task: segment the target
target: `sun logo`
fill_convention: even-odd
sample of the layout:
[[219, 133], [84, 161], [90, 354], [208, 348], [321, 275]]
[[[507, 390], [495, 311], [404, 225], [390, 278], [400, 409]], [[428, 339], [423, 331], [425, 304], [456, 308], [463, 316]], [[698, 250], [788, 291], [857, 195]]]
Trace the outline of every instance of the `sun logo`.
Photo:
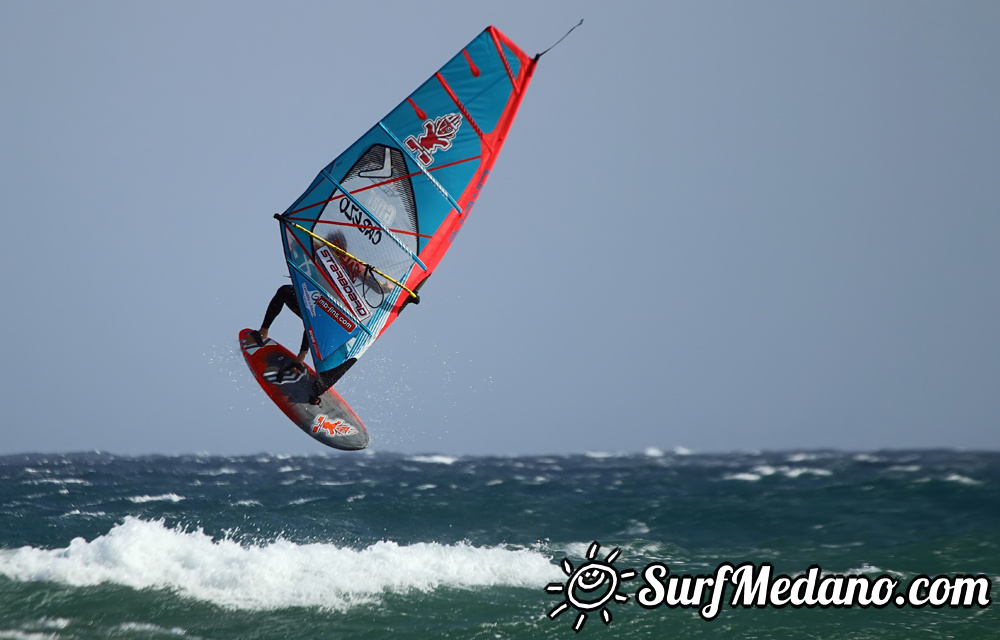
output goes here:
[[609, 625], [612, 619], [611, 612], [604, 606], [613, 599], [620, 603], [627, 602], [628, 596], [617, 591], [621, 582], [633, 579], [638, 573], [634, 570], [619, 571], [612, 565], [622, 552], [620, 548], [613, 549], [604, 560], [595, 559], [600, 549], [599, 543], [594, 541], [586, 553], [587, 562], [575, 569], [567, 558], [562, 559], [561, 567], [568, 578], [566, 583], [550, 583], [545, 588], [546, 593], [560, 593], [565, 595], [565, 599], [547, 614], [553, 620], [571, 606], [580, 612], [573, 624], [574, 631], [579, 632], [586, 621], [589, 612], [599, 610], [604, 624]]

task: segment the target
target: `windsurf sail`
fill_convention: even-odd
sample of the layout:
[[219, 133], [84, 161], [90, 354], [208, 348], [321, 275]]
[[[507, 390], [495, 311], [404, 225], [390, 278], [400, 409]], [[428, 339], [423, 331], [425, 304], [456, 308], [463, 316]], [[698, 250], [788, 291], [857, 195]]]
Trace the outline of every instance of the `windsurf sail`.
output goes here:
[[472, 210], [488, 178], [530, 82], [538, 57], [531, 58], [495, 27], [488, 27], [386, 116], [320, 172], [306, 190], [285, 212], [279, 216], [284, 252], [303, 317], [317, 371], [345, 370], [359, 358], [409, 303], [419, 302], [419, 288], [438, 265]]

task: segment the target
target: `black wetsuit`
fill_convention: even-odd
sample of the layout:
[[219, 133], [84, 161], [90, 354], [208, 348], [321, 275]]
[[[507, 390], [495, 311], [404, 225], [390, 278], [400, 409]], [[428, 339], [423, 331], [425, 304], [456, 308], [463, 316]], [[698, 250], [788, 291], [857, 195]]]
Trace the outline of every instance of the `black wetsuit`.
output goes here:
[[[269, 329], [274, 320], [281, 311], [283, 306], [287, 306], [297, 317], [302, 318], [301, 311], [292, 285], [288, 284], [279, 287], [267, 308], [261, 327], [263, 329]], [[309, 345], [307, 332], [304, 329], [300, 352], [306, 351]]]
[[[273, 321], [281, 311], [283, 306], [287, 306], [297, 317], [302, 318], [301, 310], [292, 285], [288, 284], [279, 287], [267, 308], [264, 319], [261, 325], [261, 329], [269, 329]], [[357, 358], [350, 358], [339, 366], [327, 371], [320, 372], [313, 386], [313, 394], [318, 397], [339, 380], [354, 363]], [[309, 347], [308, 332], [304, 330], [300, 352], [305, 352]]]

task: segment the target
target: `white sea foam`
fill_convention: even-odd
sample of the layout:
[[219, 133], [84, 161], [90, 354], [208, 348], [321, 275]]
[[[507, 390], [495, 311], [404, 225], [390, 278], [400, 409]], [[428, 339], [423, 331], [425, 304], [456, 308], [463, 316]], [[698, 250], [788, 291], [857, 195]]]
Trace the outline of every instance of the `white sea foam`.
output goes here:
[[800, 467], [798, 468], [780, 468], [779, 470], [787, 477], [792, 478], [796, 478], [802, 475], [831, 476], [832, 472], [826, 469], [816, 468]]
[[30, 627], [36, 627], [42, 629], [65, 629], [70, 623], [70, 619], [43, 617]]
[[70, 624], [69, 620], [62, 618], [52, 618], [44, 617], [33, 623], [28, 623], [20, 629], [4, 629], [0, 628], [0, 639], [19, 640], [46, 640], [60, 638], [55, 634], [41, 632], [44, 630], [60, 630], [65, 628]]
[[178, 627], [167, 628], [157, 625], [149, 623], [126, 622], [117, 626], [116, 630], [128, 634], [133, 634], [138, 633], [160, 635], [187, 636], [186, 631]]
[[585, 456], [592, 459], [607, 459], [611, 458], [622, 457], [622, 454], [618, 453], [608, 452], [593, 451], [589, 451], [584, 453]]
[[883, 462], [884, 458], [874, 455], [866, 453], [860, 453], [853, 456], [853, 460], [861, 462], [870, 462], [874, 463], [879, 462]]
[[628, 522], [628, 526], [625, 531], [625, 534], [629, 536], [636, 536], [648, 534], [650, 530], [647, 524], [641, 521], [633, 519], [629, 519]]
[[24, 481], [24, 484], [36, 485], [45, 484], [68, 485], [76, 485], [91, 486], [90, 482], [81, 479], [73, 478], [43, 478], [35, 480], [28, 480]]
[[643, 452], [645, 456], [650, 457], [658, 458], [664, 456], [664, 452], [658, 448], [652, 447], [647, 447]]
[[567, 556], [586, 557], [586, 554], [589, 548], [592, 543], [576, 542], [565, 544], [564, 551]]
[[979, 485], [984, 483], [982, 482], [959, 474], [953, 473], [944, 478], [945, 481], [954, 482], [962, 484], [971, 485]]
[[458, 461], [458, 458], [444, 455], [427, 455], [425, 456], [415, 456], [407, 458], [407, 460], [413, 462], [450, 465]]
[[817, 459], [820, 457], [814, 453], [795, 453], [787, 456], [786, 460], [789, 462], [795, 462], [812, 461]]
[[58, 636], [54, 634], [26, 632], [17, 630], [6, 630], [0, 629], [0, 639], [9, 640], [54, 640], [58, 638]]
[[844, 575], [867, 575], [871, 576], [881, 574], [887, 574], [899, 577], [904, 577], [903, 573], [889, 569], [883, 569], [873, 565], [863, 562], [861, 566], [856, 568], [852, 568], [844, 571]]
[[173, 493], [160, 495], [156, 496], [147, 495], [128, 497], [130, 501], [138, 504], [158, 501], [179, 502], [186, 498]]
[[724, 480], [732, 480], [751, 481], [751, 482], [760, 480], [762, 476], [752, 473], [743, 472], [739, 473], [729, 474], [723, 477]]
[[830, 476], [832, 472], [826, 469], [806, 467], [796, 467], [780, 466], [776, 467], [769, 465], [759, 465], [754, 467], [748, 472], [741, 472], [724, 475], [723, 480], [759, 481], [762, 477], [780, 474], [791, 479], [797, 478], [803, 475]]
[[89, 541], [76, 537], [66, 548], [49, 550], [30, 547], [0, 551], [0, 575], [19, 581], [48, 581], [80, 587], [108, 583], [139, 589], [167, 589], [186, 597], [233, 609], [266, 610], [294, 607], [316, 607], [337, 611], [359, 604], [376, 602], [386, 593], [432, 590], [441, 587], [463, 589], [496, 586], [511, 586], [539, 589], [549, 582], [565, 578], [555, 563], [536, 550], [478, 547], [463, 543], [451, 545], [429, 542], [404, 545], [384, 540], [359, 550], [328, 543], [299, 544], [281, 539], [260, 545], [245, 545], [229, 539], [216, 540], [202, 532], [167, 528], [162, 521], [149, 521], [130, 517], [104, 535]]
[[225, 466], [219, 469], [203, 471], [198, 473], [198, 475], [212, 476], [229, 475], [235, 475], [239, 473], [239, 471], [230, 467], [225, 467]]

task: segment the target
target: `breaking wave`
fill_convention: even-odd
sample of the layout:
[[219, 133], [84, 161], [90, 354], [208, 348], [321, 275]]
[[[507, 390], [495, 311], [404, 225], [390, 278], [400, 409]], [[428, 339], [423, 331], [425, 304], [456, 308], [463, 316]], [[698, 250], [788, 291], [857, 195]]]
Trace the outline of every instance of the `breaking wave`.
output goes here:
[[464, 589], [497, 586], [540, 588], [561, 576], [559, 568], [537, 550], [500, 547], [477, 547], [467, 544], [446, 545], [432, 542], [403, 545], [384, 540], [359, 550], [328, 543], [301, 544], [282, 539], [249, 546], [230, 539], [214, 539], [202, 531], [168, 527], [162, 522], [129, 517], [106, 534], [89, 541], [76, 537], [66, 548], [50, 550], [26, 547], [15, 550], [0, 550], [0, 574], [18, 581], [52, 582], [81, 587], [109, 583], [140, 589], [167, 589], [182, 596], [233, 609], [270, 610], [291, 607], [315, 607], [336, 611], [378, 601], [382, 594], [430, 590], [442, 587]]

